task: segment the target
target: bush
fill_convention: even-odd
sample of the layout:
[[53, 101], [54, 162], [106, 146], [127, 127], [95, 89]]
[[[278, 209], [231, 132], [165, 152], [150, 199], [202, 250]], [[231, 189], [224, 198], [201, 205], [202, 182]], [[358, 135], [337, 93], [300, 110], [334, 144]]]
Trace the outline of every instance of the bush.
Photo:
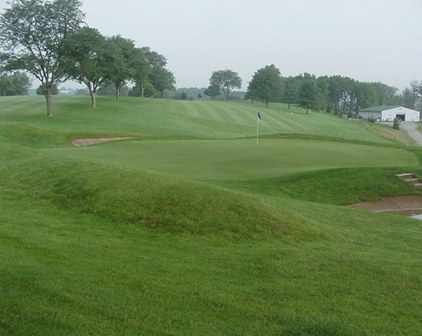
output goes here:
[[372, 116], [371, 115], [368, 119], [369, 122], [374, 123], [376, 122], [376, 118]]
[[397, 118], [395, 118], [393, 122], [393, 129], [399, 129], [400, 127], [400, 120]]

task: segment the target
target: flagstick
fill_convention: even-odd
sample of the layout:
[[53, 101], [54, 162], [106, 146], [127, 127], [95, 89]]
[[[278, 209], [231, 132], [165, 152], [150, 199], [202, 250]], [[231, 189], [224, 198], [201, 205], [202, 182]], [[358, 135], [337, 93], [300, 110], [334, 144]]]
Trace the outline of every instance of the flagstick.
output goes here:
[[257, 146], [259, 143], [259, 118], [257, 118]]

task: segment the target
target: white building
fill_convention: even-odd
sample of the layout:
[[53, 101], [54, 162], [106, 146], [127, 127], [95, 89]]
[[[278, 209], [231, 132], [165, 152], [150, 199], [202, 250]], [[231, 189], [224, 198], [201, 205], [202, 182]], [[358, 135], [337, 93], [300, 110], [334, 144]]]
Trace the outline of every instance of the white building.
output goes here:
[[373, 118], [380, 121], [392, 121], [396, 118], [402, 121], [420, 121], [420, 112], [418, 111], [399, 106], [378, 106], [359, 110], [359, 114], [362, 118], [367, 119]]

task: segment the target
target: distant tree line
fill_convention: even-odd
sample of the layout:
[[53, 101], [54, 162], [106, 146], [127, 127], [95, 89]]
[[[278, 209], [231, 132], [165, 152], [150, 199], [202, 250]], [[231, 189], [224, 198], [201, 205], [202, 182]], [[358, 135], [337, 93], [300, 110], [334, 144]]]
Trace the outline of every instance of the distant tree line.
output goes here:
[[[244, 98], [249, 100], [253, 103], [257, 101], [264, 103], [267, 108], [270, 102], [280, 102], [288, 104], [289, 109], [292, 104], [305, 109], [308, 114], [310, 110], [324, 111], [338, 115], [355, 115], [360, 109], [372, 106], [396, 105], [418, 110], [422, 112], [422, 82], [414, 81], [403, 92], [399, 93], [397, 88], [378, 82], [360, 82], [348, 77], [338, 76], [323, 76], [319, 77], [306, 73], [295, 76], [283, 77], [277, 67], [272, 64], [259, 69], [254, 74], [248, 85]], [[229, 70], [219, 70], [212, 73], [209, 87], [204, 90], [204, 94], [212, 99], [222, 97], [229, 99], [233, 89], [241, 87], [241, 80], [236, 72]]]
[[397, 88], [378, 82], [372, 83], [358, 81], [348, 77], [338, 76], [324, 76], [318, 77], [307, 73], [296, 76], [283, 77], [274, 65], [270, 65], [256, 71], [248, 85], [246, 96], [251, 102], [261, 101], [268, 107], [269, 102], [282, 102], [289, 105], [294, 104], [305, 109], [307, 113], [311, 110], [321, 110], [338, 115], [355, 114], [362, 108], [379, 105], [398, 105], [409, 108], [422, 110], [422, 82], [413, 81], [401, 94]]
[[[134, 41], [124, 38], [119, 35], [108, 37], [102, 36], [96, 29], [87, 27], [84, 22], [85, 15], [81, 10], [82, 2], [78, 0], [17, 0], [9, 2], [9, 6], [0, 17], [0, 64], [2, 72], [12, 72], [18, 70], [23, 70], [29, 73], [41, 82], [38, 92], [45, 96], [47, 107], [47, 116], [53, 116], [51, 101], [58, 84], [70, 79], [75, 80], [86, 85], [94, 108], [96, 107], [96, 95], [100, 89], [113, 85], [117, 101], [119, 99], [126, 84], [130, 81], [134, 82], [136, 95], [140, 96], [157, 92], [162, 97], [165, 90], [174, 89], [175, 79], [172, 73], [166, 67], [167, 62], [165, 57], [147, 47], [139, 48], [135, 46]], [[2, 76], [0, 93], [12, 95], [13, 91], [7, 77]], [[18, 90], [17, 95], [23, 92]]]

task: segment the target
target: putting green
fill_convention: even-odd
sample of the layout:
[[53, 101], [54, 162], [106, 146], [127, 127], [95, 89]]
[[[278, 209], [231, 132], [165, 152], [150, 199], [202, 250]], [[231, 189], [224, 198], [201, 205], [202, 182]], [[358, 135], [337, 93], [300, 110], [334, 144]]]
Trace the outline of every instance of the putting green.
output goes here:
[[53, 150], [55, 153], [69, 155], [80, 159], [113, 162], [127, 166], [185, 178], [200, 180], [215, 180], [246, 179], [277, 176], [288, 173], [333, 168], [358, 167], [388, 167], [413, 166], [418, 165], [418, 159], [414, 154], [406, 150], [386, 147], [310, 140], [278, 139], [262, 139], [258, 146], [255, 139], [242, 139], [244, 140], [208, 141], [128, 141], [102, 144], [89, 147]]

